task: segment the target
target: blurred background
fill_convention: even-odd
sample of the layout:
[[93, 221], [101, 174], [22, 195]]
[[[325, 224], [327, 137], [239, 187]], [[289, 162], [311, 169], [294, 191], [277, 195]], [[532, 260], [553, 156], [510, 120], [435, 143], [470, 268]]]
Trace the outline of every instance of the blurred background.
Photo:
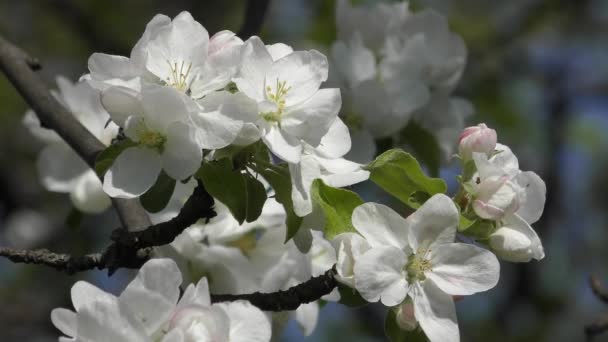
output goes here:
[[[534, 226], [545, 245], [546, 259], [526, 264], [502, 264], [501, 282], [493, 290], [467, 298], [457, 303], [462, 341], [584, 341], [584, 326], [608, 313], [608, 307], [593, 295], [586, 279], [593, 273], [608, 283], [608, 179], [605, 172], [608, 165], [608, 81], [608, 0], [513, 0], [504, 2], [476, 0], [414, 0], [409, 3], [412, 9], [433, 8], [447, 15], [453, 30], [463, 36], [469, 50], [468, 65], [456, 93], [470, 99], [477, 111], [468, 123], [484, 122], [497, 130], [500, 142], [508, 144], [519, 158], [521, 169], [536, 171], [547, 183], [548, 197], [543, 218]], [[73, 80], [87, 72], [87, 57], [95, 51], [127, 56], [153, 14], [162, 13], [172, 17], [186, 9], [212, 33], [225, 29], [238, 31], [242, 24], [247, 1], [243, 0], [142, 0], [120, 1], [93, 0], [0, 1], [0, 34], [19, 45], [42, 62], [42, 74], [49, 86], [54, 87], [56, 75], [64, 75]], [[109, 232], [119, 224], [112, 212], [84, 217], [74, 214], [68, 196], [45, 191], [39, 183], [34, 163], [41, 146], [20, 123], [27, 105], [5, 78], [0, 75], [0, 245], [24, 248], [48, 248], [55, 251], [79, 254], [95, 250], [106, 243]], [[0, 341], [55, 341], [59, 333], [50, 322], [50, 309], [61, 306], [70, 308], [69, 289], [77, 279], [86, 279], [111, 292], [119, 294], [130, 274], [121, 270], [110, 279], [101, 271], [69, 276], [43, 267], [17, 265], [0, 258]], [[285, 42], [297, 49], [315, 48], [326, 52], [336, 36], [333, 0], [275, 0], [270, 3], [260, 35], [266, 43]], [[322, 311], [317, 329], [309, 341], [383, 341], [384, 308], [371, 306], [354, 310], [329, 303]], [[304, 338], [294, 324], [290, 324], [282, 339], [286, 341], [298, 341]], [[454, 185], [454, 169], [448, 165], [441, 173]], [[594, 339], [608, 342], [608, 334]]]

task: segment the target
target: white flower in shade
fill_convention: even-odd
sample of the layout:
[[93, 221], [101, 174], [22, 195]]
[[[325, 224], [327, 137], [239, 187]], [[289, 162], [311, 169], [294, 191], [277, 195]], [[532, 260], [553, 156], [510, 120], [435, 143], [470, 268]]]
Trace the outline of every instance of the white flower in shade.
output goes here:
[[[497, 153], [489, 158], [485, 153], [473, 153], [473, 159], [478, 170], [470, 183], [474, 190], [473, 201], [473, 207], [476, 212], [496, 221], [497, 229], [490, 236], [490, 247], [502, 259], [514, 262], [526, 262], [532, 259], [541, 260], [545, 255], [541, 240], [531, 226], [541, 217], [546, 199], [546, 186], [543, 180], [534, 172], [520, 170], [517, 158], [507, 146], [498, 143], [496, 147]], [[482, 203], [477, 203], [480, 198]]]
[[310, 190], [314, 179], [322, 179], [327, 185], [335, 187], [344, 187], [361, 182], [369, 178], [369, 172], [362, 169], [360, 164], [341, 158], [345, 154], [350, 150], [350, 137], [348, 129], [340, 119], [336, 119], [326, 135], [322, 139], [317, 149], [305, 143], [302, 156], [298, 164], [289, 164], [290, 175], [292, 182], [292, 199], [295, 213], [301, 218], [313, 212]]
[[413, 300], [415, 317], [431, 342], [448, 341], [459, 341], [459, 333], [452, 295], [469, 295], [490, 289], [497, 284], [499, 276], [499, 263], [493, 253], [473, 245], [454, 242], [460, 215], [451, 199], [444, 195], [439, 194], [432, 197], [415, 212], [405, 219], [386, 206], [371, 203], [367, 203], [357, 207], [353, 213], [353, 225], [372, 247], [361, 255], [354, 266], [355, 287], [364, 298], [371, 302], [381, 301], [385, 306], [395, 306], [400, 304], [409, 296]]
[[371, 248], [368, 242], [360, 235], [356, 233], [343, 233], [334, 237], [332, 244], [336, 251], [337, 257], [336, 268], [337, 274], [336, 279], [340, 282], [355, 289], [355, 281], [354, 270], [355, 264], [359, 257]]
[[141, 342], [158, 341], [162, 342], [211, 341], [269, 341], [271, 336], [270, 322], [262, 312], [247, 302], [239, 301], [228, 303], [211, 304], [206, 278], [199, 281], [197, 285], [190, 284], [178, 302], [182, 280], [177, 264], [169, 259], [152, 259], [142, 266], [136, 277], [117, 298], [83, 281], [77, 282], [72, 289], [72, 301], [76, 312], [61, 308], [52, 310], [51, 320], [59, 330], [70, 338], [61, 337], [60, 341], [92, 341]]
[[239, 74], [234, 80], [239, 90], [257, 103], [255, 110], [256, 118], [252, 118], [250, 110], [241, 114], [243, 121], [256, 125], [264, 142], [274, 154], [286, 161], [293, 163], [299, 162], [303, 149], [302, 144], [306, 143], [314, 147], [318, 146], [336, 118], [341, 105], [340, 91], [336, 88], [326, 89], [319, 89], [321, 84], [327, 80], [328, 69], [327, 60], [322, 54], [314, 50], [289, 52], [290, 48], [284, 45], [274, 45], [267, 48], [258, 37], [252, 37], [245, 44], [242, 54], [242, 61]]
[[497, 135], [495, 130], [487, 127], [484, 123], [477, 124], [479, 125], [465, 128], [459, 137], [459, 151], [460, 157], [464, 160], [471, 160], [473, 152], [484, 153], [489, 156], [495, 149], [497, 141]]
[[[98, 213], [103, 211], [111, 205], [110, 198], [103, 192], [101, 182], [95, 173], [54, 131], [42, 127], [34, 112], [30, 110], [25, 115], [23, 122], [33, 135], [46, 144], [37, 161], [37, 165], [43, 186], [50, 191], [65, 193], [69, 193], [73, 204], [78, 210], [88, 213]], [[78, 83], [74, 84], [65, 78], [58, 76], [57, 81], [59, 92], [53, 93], [57, 100], [64, 105], [81, 124], [105, 145], [109, 145], [118, 132], [118, 127], [109, 121], [110, 117], [101, 105], [98, 92], [85, 83]]]
[[[140, 98], [132, 97], [128, 98], [122, 103], [107, 101], [106, 97], [114, 87], [102, 92], [102, 101], [114, 121], [124, 128], [125, 135], [137, 144], [126, 149], [115, 159], [113, 164], [104, 177], [104, 191], [112, 197], [131, 198], [136, 197], [146, 192], [155, 182], [162, 169], [171, 177], [177, 180], [182, 180], [192, 175], [200, 166], [202, 159], [202, 151], [196, 137], [196, 131], [191, 121], [187, 100], [184, 95], [165, 87], [143, 88]], [[124, 110], [125, 106], [131, 110]], [[126, 116], [126, 112], [132, 115]]]
[[182, 12], [172, 20], [164, 15], [156, 15], [147, 25], [144, 33], [131, 52], [130, 58], [119, 56], [96, 53], [89, 58], [89, 66], [90, 74], [84, 77], [96, 87], [104, 89], [110, 86], [120, 86], [139, 91], [143, 85], [152, 84], [168, 86], [197, 99], [225, 87], [237, 71], [240, 52], [243, 42], [231, 31], [220, 31], [210, 39], [207, 30], [187, 12]]

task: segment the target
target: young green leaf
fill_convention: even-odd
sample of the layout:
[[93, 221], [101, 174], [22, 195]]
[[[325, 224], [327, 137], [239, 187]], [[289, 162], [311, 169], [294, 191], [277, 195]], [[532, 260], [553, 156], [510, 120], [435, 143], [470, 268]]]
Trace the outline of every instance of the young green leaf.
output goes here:
[[136, 146], [136, 143], [128, 139], [124, 139], [126, 140], [121, 140], [111, 145], [97, 155], [95, 163], [95, 171], [98, 176], [102, 179], [106, 172], [112, 165], [115, 159], [119, 156], [121, 152], [130, 147]]
[[165, 208], [173, 194], [176, 184], [176, 180], [170, 177], [162, 170], [155, 184], [145, 193], [139, 198], [141, 204], [148, 212], [155, 213], [159, 212]]
[[325, 185], [321, 179], [316, 179], [313, 183], [311, 189], [311, 196], [313, 201], [320, 206], [325, 216], [325, 221], [324, 234], [327, 239], [331, 239], [340, 233], [349, 232], [357, 232], [352, 224], [352, 213], [355, 208], [365, 202], [355, 193], [345, 189], [336, 188]]
[[412, 208], [418, 208], [422, 203], [419, 202], [425, 192], [429, 198], [433, 195], [439, 193], [445, 193], [447, 187], [445, 182], [439, 178], [431, 178], [425, 175], [416, 159], [412, 156], [402, 150], [396, 149], [392, 149], [382, 154], [365, 168], [371, 172], [370, 179], [386, 191], [394, 196]]

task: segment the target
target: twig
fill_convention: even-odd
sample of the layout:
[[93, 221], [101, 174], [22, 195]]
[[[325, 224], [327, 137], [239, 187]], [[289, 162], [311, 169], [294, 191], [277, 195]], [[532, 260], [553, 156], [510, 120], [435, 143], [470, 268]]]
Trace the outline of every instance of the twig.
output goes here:
[[257, 292], [248, 294], [232, 295], [211, 295], [212, 303], [241, 300], [249, 301], [253, 305], [264, 311], [288, 311], [297, 309], [302, 304], [313, 302], [330, 293], [338, 284], [335, 278], [336, 272], [335, 267], [325, 272], [323, 275], [314, 277], [307, 281], [283, 291], [279, 291], [272, 293], [263, 293]]
[[245, 11], [243, 24], [237, 34], [237, 35], [243, 39], [246, 39], [254, 35], [258, 35], [260, 33], [264, 20], [267, 10], [269, 6], [270, 0], [248, 0]]

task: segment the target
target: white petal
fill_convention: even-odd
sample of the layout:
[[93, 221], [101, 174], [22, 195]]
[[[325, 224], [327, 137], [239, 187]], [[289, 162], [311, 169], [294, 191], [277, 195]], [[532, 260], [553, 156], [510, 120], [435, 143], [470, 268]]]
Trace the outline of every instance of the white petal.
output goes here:
[[315, 328], [317, 324], [319, 313], [319, 304], [315, 302], [311, 302], [313, 303], [301, 304], [295, 312], [295, 318], [304, 336], [309, 336], [313, 333]]
[[255, 124], [249, 123], [245, 123], [239, 134], [233, 143], [234, 145], [241, 146], [247, 146], [256, 142], [261, 138], [261, 132]]
[[273, 61], [275, 61], [284, 57], [290, 54], [294, 51], [292, 47], [282, 43], [277, 43], [270, 45], [265, 46], [272, 57]]
[[113, 301], [116, 299], [113, 295], [109, 294], [93, 285], [88, 283], [84, 281], [78, 281], [72, 286], [71, 293], [71, 298], [74, 308], [78, 312], [85, 307], [95, 301], [107, 301], [105, 302]]
[[338, 158], [344, 156], [351, 148], [351, 139], [348, 127], [344, 123], [340, 118], [336, 118], [326, 134], [322, 138], [319, 145], [315, 150], [322, 156], [328, 158]]
[[394, 306], [400, 304], [406, 297], [408, 290], [408, 285], [404, 268], [407, 262], [407, 255], [401, 250], [395, 247], [389, 246], [374, 247], [361, 255], [354, 265], [355, 287], [359, 292], [363, 298], [370, 302], [376, 302], [379, 300], [386, 306]]
[[66, 309], [62, 308], [58, 308], [51, 311], [51, 320], [55, 327], [61, 331], [65, 335], [72, 337], [76, 337], [78, 328], [77, 321], [76, 313]]
[[505, 217], [502, 221], [502, 225], [490, 238], [490, 244], [495, 254], [502, 259], [514, 262], [527, 262], [533, 259], [540, 260], [545, 257], [544, 249], [541, 241], [534, 229], [522, 218], [516, 214]]
[[330, 160], [319, 158], [319, 161], [324, 169], [322, 178], [326, 184], [335, 187], [345, 187], [362, 182], [368, 179], [370, 174], [369, 172], [362, 169], [360, 164], [354, 163], [342, 158]]
[[[327, 89], [321, 89], [305, 101], [294, 107], [288, 109], [288, 113], [284, 114], [281, 120], [281, 127], [287, 132], [292, 135], [300, 138], [316, 148], [321, 142], [323, 137], [326, 135], [336, 119], [341, 106], [341, 99], [340, 90], [336, 88], [329, 88]], [[342, 141], [342, 146], [350, 142]]]
[[129, 284], [118, 299], [130, 309], [145, 328], [148, 335], [152, 334], [159, 329], [171, 317], [179, 296], [179, 287], [182, 281], [181, 274], [177, 266], [173, 260], [169, 259], [153, 259], [145, 263], [133, 281]]
[[72, 191], [78, 182], [80, 176], [88, 170], [90, 170], [84, 161], [64, 142], [59, 142], [46, 146], [41, 152], [37, 161], [37, 166], [41, 179], [42, 184], [47, 190], [57, 192], [68, 192]]
[[427, 280], [422, 283], [417, 282], [412, 289], [412, 296], [414, 304], [414, 314], [421, 327], [431, 342], [459, 342], [460, 338], [455, 307], [451, 296], [443, 292], [436, 286], [432, 282]]
[[451, 295], [469, 295], [491, 289], [497, 284], [500, 272], [500, 265], [495, 255], [491, 252], [473, 245], [461, 243], [454, 243], [445, 245], [438, 246], [430, 251], [431, 255], [432, 271], [425, 274], [444, 292]]
[[123, 78], [123, 79], [136, 77], [140, 75], [140, 70], [134, 66], [129, 58], [122, 56], [112, 55], [101, 53], [93, 53], [88, 60], [88, 68], [91, 73], [91, 75], [94, 79], [103, 81], [115, 78]]
[[177, 329], [173, 329], [167, 333], [162, 339], [161, 342], [183, 342], [184, 340], [183, 332], [181, 330]]
[[150, 39], [156, 38], [161, 30], [171, 24], [171, 20], [168, 16], [160, 14], [156, 14], [150, 21], [146, 26], [145, 30], [141, 37], [132, 49], [130, 57], [134, 65], [143, 68], [146, 61], [148, 55], [148, 51], [147, 49]]
[[376, 77], [376, 60], [372, 51], [366, 48], [363, 44], [360, 33], [353, 34], [351, 39], [348, 43], [348, 45], [341, 41], [336, 41], [331, 48], [332, 58], [341, 74], [347, 81], [349, 86], [352, 87], [365, 80], [371, 79]]
[[155, 183], [161, 168], [161, 160], [157, 152], [146, 148], [133, 147], [125, 150], [116, 158], [112, 166], [107, 172], [104, 177], [103, 189], [110, 197], [127, 198], [133, 198], [139, 196], [144, 193]]
[[164, 133], [172, 122], [185, 121], [189, 118], [189, 109], [188, 104], [195, 108], [196, 103], [188, 97], [172, 88], [166, 87], [155, 86], [142, 89], [142, 103], [147, 127], [160, 133]]
[[271, 326], [268, 317], [260, 310], [248, 302], [244, 301], [235, 301], [237, 302], [220, 303], [213, 306], [218, 306], [224, 310], [230, 319], [229, 342], [246, 342], [250, 341], [254, 342], [261, 341], [259, 342], [269, 341], [271, 336]]
[[288, 164], [292, 182], [292, 193], [293, 209], [298, 216], [303, 217], [311, 213], [312, 211], [312, 204], [310, 194], [311, 187], [314, 180], [321, 177], [320, 167], [315, 157], [311, 155], [303, 155], [299, 164]]
[[124, 87], [114, 86], [104, 90], [101, 94], [101, 103], [110, 115], [113, 121], [118, 125], [125, 128], [127, 118], [132, 115], [142, 115], [143, 111], [141, 100], [138, 93], [134, 90]]
[[296, 138], [292, 136], [275, 126], [272, 126], [262, 138], [264, 142], [274, 154], [285, 161], [292, 163], [298, 163], [301, 157], [302, 149], [302, 143]]
[[406, 218], [409, 229], [409, 235], [408, 240], [413, 250], [417, 250], [421, 248], [432, 248], [439, 245], [452, 243], [454, 241], [459, 220], [459, 213], [452, 200], [444, 194], [436, 194], [428, 200], [415, 212]]
[[397, 248], [402, 249], [407, 247], [408, 225], [405, 219], [390, 208], [384, 205], [375, 203], [365, 203], [354, 209], [352, 216], [352, 221], [353, 225], [356, 229], [367, 241], [372, 247], [381, 246], [393, 246]]
[[543, 212], [546, 200], [546, 186], [544, 182], [536, 173], [529, 171], [525, 172], [521, 172], [514, 180], [524, 189], [525, 196], [520, 201], [520, 207], [516, 214], [518, 215], [530, 224], [532, 224], [539, 220]]
[[338, 280], [342, 283], [354, 288], [355, 287], [354, 280], [354, 266], [359, 257], [368, 250], [370, 249], [370, 247], [366, 240], [358, 234], [354, 233], [343, 233], [338, 235], [332, 240], [332, 244], [335, 248], [337, 256], [336, 267], [338, 275]]
[[167, 139], [161, 156], [164, 169], [169, 176], [177, 180], [182, 180], [190, 176], [196, 172], [200, 166], [202, 159], [202, 151], [197, 143], [194, 128], [182, 122], [175, 122], [168, 127], [167, 134]]
[[239, 76], [234, 79], [234, 81], [240, 91], [244, 93], [249, 97], [259, 102], [265, 99], [264, 91], [265, 77], [266, 73], [272, 65], [272, 58], [260, 38], [255, 36], [248, 39], [245, 44], [243, 49]]
[[276, 61], [265, 76], [264, 88], [269, 87], [276, 92], [276, 86], [277, 82], [285, 82], [289, 89], [284, 99], [287, 107], [299, 104], [308, 99], [318, 91], [321, 83], [327, 80], [328, 72], [328, 65], [327, 58], [322, 54], [314, 49], [309, 51], [296, 51]]
[[211, 305], [211, 301], [209, 291], [209, 287], [208, 283], [207, 278], [203, 277], [199, 281], [196, 286], [193, 283], [188, 286], [179, 302], [178, 307], [181, 307], [189, 305], [196, 305], [207, 306]]
[[78, 322], [78, 340], [87, 341], [104, 341], [127, 342], [148, 342], [148, 337], [144, 333], [141, 327], [132, 325], [133, 319], [128, 312], [124, 312], [116, 298], [105, 301], [95, 300], [85, 307], [80, 309], [77, 316]]
[[93, 170], [89, 170], [80, 177], [74, 188], [70, 193], [72, 202], [77, 209], [86, 213], [100, 213], [106, 210], [111, 205], [111, 201], [107, 194], [103, 190], [101, 182]]

